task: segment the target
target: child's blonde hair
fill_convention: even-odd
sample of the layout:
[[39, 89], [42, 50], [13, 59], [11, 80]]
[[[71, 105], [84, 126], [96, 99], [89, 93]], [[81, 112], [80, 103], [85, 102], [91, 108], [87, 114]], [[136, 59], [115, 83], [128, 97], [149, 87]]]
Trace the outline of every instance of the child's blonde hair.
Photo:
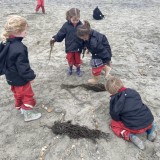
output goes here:
[[5, 41], [10, 37], [8, 36], [15, 34], [23, 32], [28, 24], [27, 23], [26, 19], [20, 16], [16, 15], [12, 15], [10, 16], [9, 16], [5, 25], [4, 24], [4, 29], [2, 33], [2, 40]]
[[76, 17], [80, 18], [80, 10], [76, 8], [71, 8], [70, 10], [66, 12], [66, 20], [70, 21], [72, 17], [76, 16]]
[[106, 82], [105, 87], [108, 92], [113, 95], [117, 93], [123, 86], [124, 88], [124, 86], [121, 80], [118, 78], [110, 75], [109, 77], [108, 75], [108, 78]]

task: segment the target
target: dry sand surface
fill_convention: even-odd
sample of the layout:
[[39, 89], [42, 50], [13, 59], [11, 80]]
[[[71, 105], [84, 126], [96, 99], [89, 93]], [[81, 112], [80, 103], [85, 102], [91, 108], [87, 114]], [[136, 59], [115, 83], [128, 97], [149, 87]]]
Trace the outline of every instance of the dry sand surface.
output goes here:
[[[4, 76], [0, 76], [0, 82], [1, 89], [0, 100], [0, 160], [38, 160], [43, 147], [48, 146], [45, 152], [45, 160], [160, 160], [160, 154], [160, 84], [160, 0], [78, 0], [47, 0], [45, 4], [46, 14], [34, 13], [36, 1], [26, 0], [0, 0], [0, 32], [8, 15], [17, 14], [25, 17], [28, 21], [30, 27], [28, 36], [22, 41], [28, 46], [30, 62], [32, 67], [37, 75], [33, 85], [37, 102], [36, 110], [42, 113], [41, 119], [29, 123], [24, 122], [23, 117], [18, 111], [14, 109], [14, 100], [10, 88], [6, 82]], [[78, 7], [81, 11], [81, 19], [87, 19], [91, 24], [92, 28], [106, 35], [110, 43], [113, 54], [112, 63], [113, 61], [113, 68], [111, 74], [118, 76], [122, 79], [126, 86], [135, 89], [140, 93], [143, 100], [151, 110], [155, 118], [158, 135], [156, 141], [153, 143], [146, 140], [146, 135], [141, 136], [146, 145], [146, 150], [142, 151], [137, 148], [131, 143], [129, 143], [115, 136], [112, 132], [109, 127], [110, 118], [109, 113], [109, 94], [106, 92], [97, 92], [80, 87], [71, 88], [67, 87], [62, 87], [62, 84], [69, 85], [85, 84], [91, 76], [89, 62], [90, 57], [86, 56], [83, 60], [82, 70], [84, 71], [83, 77], [78, 77], [74, 74], [68, 78], [66, 74], [67, 64], [65, 59], [64, 42], [55, 44], [50, 61], [48, 59], [50, 49], [49, 42], [52, 35], [55, 35], [65, 21], [65, 12], [72, 7]], [[53, 125], [54, 121], [61, 119], [62, 114], [53, 112], [49, 113], [41, 108], [42, 104], [46, 106], [51, 106], [55, 109], [59, 108], [66, 111], [65, 120], [72, 120], [73, 124], [85, 125], [92, 129], [96, 128], [92, 120], [97, 119], [99, 129], [112, 135], [111, 140], [107, 142], [101, 138], [96, 145], [90, 141], [85, 139], [75, 140], [77, 139], [71, 139], [66, 136], [56, 136], [46, 127], [42, 127], [45, 125]], [[97, 5], [106, 16], [105, 20], [97, 21], [92, 19], [92, 11]], [[102, 75], [101, 82], [105, 81]]]

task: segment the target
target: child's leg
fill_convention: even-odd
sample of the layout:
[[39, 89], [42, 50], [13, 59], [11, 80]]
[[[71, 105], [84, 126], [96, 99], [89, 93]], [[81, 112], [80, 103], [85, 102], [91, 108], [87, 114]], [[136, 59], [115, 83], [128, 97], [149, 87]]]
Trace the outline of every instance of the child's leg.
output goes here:
[[32, 110], [36, 103], [35, 99], [33, 98], [34, 94], [30, 83], [29, 81], [27, 84], [23, 86], [23, 97], [22, 102], [23, 100], [23, 105], [21, 107], [21, 112], [24, 116], [24, 121], [30, 121], [38, 119], [41, 117], [41, 113], [34, 113]]
[[44, 0], [40, 0], [41, 2], [41, 6], [44, 6]]
[[105, 78], [107, 78], [111, 70], [111, 67], [107, 65], [106, 64], [104, 68], [105, 72]]
[[[112, 120], [110, 125], [113, 132], [119, 137], [124, 139], [125, 140], [133, 142], [137, 147], [143, 150], [144, 148], [145, 150], [145, 146], [143, 142], [143, 141], [140, 140], [135, 134], [136, 134], [136, 130], [131, 130], [125, 127], [123, 123], [120, 121], [116, 121]], [[139, 129], [137, 132], [139, 133]]]
[[23, 104], [22, 99], [23, 97], [20, 93], [19, 95], [19, 91], [21, 88], [20, 87], [12, 86], [11, 87], [11, 91], [13, 92], [14, 96], [15, 104], [15, 108], [19, 110], [22, 104]]
[[45, 13], [44, 4], [44, 0], [41, 0], [41, 4], [42, 12]]
[[75, 65], [77, 69], [76, 68], [76, 72], [78, 76], [82, 76], [82, 71], [81, 73], [80, 66], [82, 61], [81, 60], [80, 53], [76, 52], [78, 53], [74, 53], [74, 61], [75, 59], [74, 65]]
[[88, 83], [93, 84], [93, 85], [98, 84], [98, 83], [100, 79], [100, 75], [105, 66], [99, 66], [101, 67], [93, 68], [92, 69], [92, 74], [93, 78], [88, 80]]
[[131, 132], [127, 130], [126, 129], [121, 121], [116, 121], [112, 120], [110, 126], [113, 132], [119, 137], [124, 139], [125, 140], [129, 141], [130, 139], [129, 138], [129, 134], [130, 136]]
[[45, 9], [44, 6], [40, 7], [42, 8], [42, 13], [46, 14], [45, 13]]
[[34, 94], [31, 87], [30, 82], [25, 85], [23, 86], [12, 86], [12, 88], [11, 88], [15, 95], [14, 94], [16, 102], [16, 106], [18, 106], [18, 109], [21, 109], [21, 113], [24, 114], [24, 120], [27, 121], [35, 120], [41, 117], [41, 113], [33, 113], [32, 109], [35, 105], [36, 103], [33, 97], [34, 95]]
[[41, 4], [41, 0], [37, 0], [36, 12], [38, 12], [39, 8], [40, 10]]
[[104, 68], [105, 72], [105, 78], [107, 79], [108, 76], [110, 72], [112, 67], [111, 66], [111, 61], [107, 61], [106, 63], [107, 63]]
[[22, 98], [23, 106], [22, 104], [21, 108], [27, 110], [32, 110], [33, 108], [36, 104], [36, 102], [34, 98], [34, 93], [32, 89], [31, 84], [29, 81], [28, 83], [23, 86], [23, 89], [21, 94], [23, 95], [23, 100]]
[[67, 54], [66, 59], [67, 59], [69, 67], [67, 71], [68, 76], [69, 75], [72, 75], [72, 71], [74, 62], [74, 54], [70, 52], [68, 53]]
[[153, 142], [156, 138], [157, 134], [155, 128], [156, 130], [156, 124], [153, 123], [151, 128], [146, 131], [147, 133], [147, 138], [148, 140]]

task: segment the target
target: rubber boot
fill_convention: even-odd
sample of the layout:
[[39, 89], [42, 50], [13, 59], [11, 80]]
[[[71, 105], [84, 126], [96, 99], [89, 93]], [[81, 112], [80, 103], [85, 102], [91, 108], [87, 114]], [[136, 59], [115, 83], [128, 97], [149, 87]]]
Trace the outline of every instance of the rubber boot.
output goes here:
[[157, 134], [155, 130], [156, 128], [156, 124], [152, 124], [152, 128], [146, 131], [147, 133], [147, 139], [152, 142], [156, 139]]
[[88, 80], [88, 83], [93, 85], [98, 84], [99, 80], [100, 80], [100, 76], [93, 76], [93, 78]]
[[130, 139], [132, 143], [133, 141], [133, 144], [137, 146], [139, 149], [144, 150], [145, 149], [145, 145], [143, 141], [138, 137], [136, 135], [130, 134]]
[[21, 114], [25, 115], [24, 116], [24, 121], [26, 122], [38, 119], [41, 117], [41, 113], [34, 113], [33, 110], [27, 110], [21, 109]]
[[79, 77], [83, 76], [82, 75], [82, 71], [81, 73], [80, 67], [77, 67], [77, 68], [76, 72]]
[[67, 69], [67, 74], [68, 76], [72, 75], [72, 70], [73, 66], [69, 66], [68, 71]]

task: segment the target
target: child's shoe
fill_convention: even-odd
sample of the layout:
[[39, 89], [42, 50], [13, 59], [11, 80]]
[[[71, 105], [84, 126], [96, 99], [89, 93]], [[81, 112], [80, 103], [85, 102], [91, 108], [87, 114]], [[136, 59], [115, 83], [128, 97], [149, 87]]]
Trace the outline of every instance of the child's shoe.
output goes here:
[[72, 66], [70, 66], [67, 71], [67, 75], [69, 76], [72, 75]]
[[88, 83], [92, 85], [94, 85], [98, 84], [99, 80], [100, 80], [100, 76], [93, 76], [93, 78], [88, 80]]
[[81, 73], [80, 67], [77, 67], [77, 68], [76, 72], [79, 77], [83, 76], [82, 75], [82, 71]]
[[155, 140], [157, 135], [155, 130], [156, 126], [156, 124], [152, 124], [152, 128], [146, 131], [147, 133], [147, 139], [152, 142]]
[[41, 117], [41, 113], [34, 113], [33, 110], [27, 110], [21, 109], [21, 112], [24, 116], [24, 121], [26, 122], [38, 119]]
[[145, 145], [143, 141], [135, 135], [131, 134], [130, 133], [130, 138], [131, 142], [133, 142], [139, 149], [144, 150], [145, 149]]

